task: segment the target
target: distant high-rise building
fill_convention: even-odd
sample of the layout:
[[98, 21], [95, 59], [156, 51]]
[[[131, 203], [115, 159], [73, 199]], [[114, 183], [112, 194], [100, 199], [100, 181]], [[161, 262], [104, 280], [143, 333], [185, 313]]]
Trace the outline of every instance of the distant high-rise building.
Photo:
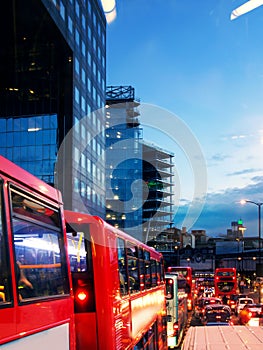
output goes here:
[[[77, 210], [80, 202], [87, 211], [105, 217], [105, 165], [102, 156], [104, 145], [104, 113], [90, 113], [105, 106], [106, 46], [106, 25], [105, 16], [99, 0], [15, 0], [2, 2], [0, 32], [1, 41], [0, 62], [0, 153], [42, 179], [52, 184], [56, 181], [57, 185], [62, 191], [66, 208]], [[55, 181], [54, 172], [58, 150], [62, 156], [62, 167], [58, 168]], [[69, 141], [62, 150], [60, 147], [67, 134]], [[67, 133], [74, 127], [73, 132]]]
[[134, 88], [130, 86], [109, 86], [107, 89], [106, 101], [107, 105], [106, 120], [106, 214], [106, 220], [113, 225], [117, 227], [122, 228], [127, 232], [137, 238], [145, 242], [154, 237], [172, 223], [173, 213], [173, 171], [174, 167], [173, 160], [173, 154], [154, 145], [146, 143], [143, 139], [142, 128], [139, 121], [139, 108], [140, 104], [139, 100], [135, 98]]
[[227, 238], [230, 239], [236, 240], [237, 239], [243, 239], [246, 228], [243, 224], [243, 222], [241, 219], [237, 221], [232, 221], [231, 224], [231, 229], [227, 229]]
[[141, 142], [142, 136], [142, 131], [139, 120], [139, 112], [138, 108], [140, 104], [137, 98], [135, 100], [134, 88], [130, 86], [107, 86], [106, 103], [106, 177], [106, 221], [116, 227], [121, 228], [138, 239], [142, 240], [142, 181], [142, 146]]
[[144, 228], [144, 235], [146, 243], [150, 239], [155, 238], [161, 232], [172, 225], [174, 213], [174, 168], [173, 158], [174, 160], [174, 154], [155, 145], [144, 141], [143, 144], [143, 179], [148, 187], [143, 189], [147, 191], [148, 195], [144, 195], [145, 201], [143, 207], [143, 221], [148, 223]]

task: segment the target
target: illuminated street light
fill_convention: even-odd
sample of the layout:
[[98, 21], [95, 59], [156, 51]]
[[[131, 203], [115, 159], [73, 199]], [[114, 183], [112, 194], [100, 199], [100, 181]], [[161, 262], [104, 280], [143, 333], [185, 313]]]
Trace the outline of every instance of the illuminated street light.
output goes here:
[[251, 203], [257, 206], [258, 208], [258, 240], [259, 258], [259, 263], [261, 263], [261, 207], [263, 204], [262, 202], [255, 202], [250, 200], [246, 200], [244, 199], [239, 202], [243, 205], [247, 203]]
[[[258, 242], [259, 260], [259, 268], [258, 270], [261, 275], [262, 268], [261, 270], [261, 207], [263, 204], [262, 202], [255, 202], [250, 200], [246, 200], [244, 199], [239, 202], [243, 205], [247, 203], [251, 203], [257, 206], [258, 208]], [[260, 301], [260, 294], [261, 292], [259, 288], [259, 290], [259, 303]]]

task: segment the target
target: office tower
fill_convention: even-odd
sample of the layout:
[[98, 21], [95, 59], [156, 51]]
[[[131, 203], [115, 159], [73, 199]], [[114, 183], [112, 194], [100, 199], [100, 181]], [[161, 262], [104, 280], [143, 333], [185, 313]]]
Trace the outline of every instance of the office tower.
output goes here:
[[135, 91], [133, 87], [129, 86], [108, 86], [106, 92], [106, 192], [106, 220], [114, 226], [123, 229], [130, 234], [141, 240], [142, 236], [142, 193], [143, 189], [142, 184], [142, 146], [141, 142], [142, 136], [142, 131], [139, 120], [139, 100], [135, 98]]
[[[1, 11], [0, 92], [0, 153], [50, 184], [55, 184], [62, 190], [65, 206], [69, 209], [77, 209], [80, 202], [83, 210], [99, 215], [105, 216], [104, 160], [99, 161], [104, 147], [104, 113], [91, 113], [102, 108], [105, 103], [105, 86], [106, 26], [105, 17], [99, 0], [15, 0], [3, 2]], [[55, 165], [58, 153], [63, 155], [63, 168], [58, 168], [54, 178]], [[67, 134], [68, 140], [65, 152], [60, 147]]]
[[135, 237], [145, 242], [156, 236], [172, 223], [173, 215], [173, 172], [174, 168], [173, 159], [173, 154], [153, 144], [144, 141], [142, 127], [139, 120], [140, 112], [140, 101], [135, 96], [135, 89], [130, 86], [108, 86], [106, 94], [106, 146], [106, 220], [116, 227], [123, 229]]

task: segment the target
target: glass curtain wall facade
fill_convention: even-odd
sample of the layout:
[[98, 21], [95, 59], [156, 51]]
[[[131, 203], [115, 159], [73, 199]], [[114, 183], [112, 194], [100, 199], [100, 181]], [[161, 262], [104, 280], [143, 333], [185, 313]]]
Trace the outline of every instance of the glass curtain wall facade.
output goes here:
[[[5, 156], [42, 179], [51, 183], [55, 181], [62, 192], [66, 209], [78, 209], [78, 203], [81, 201], [88, 212], [105, 217], [105, 167], [103, 155], [104, 142], [104, 113], [91, 113], [105, 106], [106, 48], [106, 23], [104, 14], [99, 0], [15, 0], [10, 2], [3, 2], [1, 13], [1, 32], [0, 70], [1, 74], [0, 89], [1, 152]], [[70, 135], [70, 147], [67, 147], [67, 153], [63, 154], [65, 167], [54, 179], [55, 160], [65, 137], [73, 127], [73, 131]]]
[[106, 221], [114, 226], [122, 229], [126, 232], [138, 239], [142, 240], [142, 201], [143, 189], [141, 181], [142, 179], [142, 147], [141, 143], [142, 135], [142, 130], [138, 119], [139, 115], [138, 109], [139, 101], [134, 98], [134, 89], [130, 86], [111, 86], [107, 88], [106, 101], [107, 105], [106, 112]]
[[46, 182], [50, 184], [54, 184], [54, 169], [56, 158], [58, 145], [57, 138], [58, 127], [57, 122], [57, 114], [52, 115], [48, 115], [19, 117], [13, 118], [0, 118], [0, 154], [14, 162]]

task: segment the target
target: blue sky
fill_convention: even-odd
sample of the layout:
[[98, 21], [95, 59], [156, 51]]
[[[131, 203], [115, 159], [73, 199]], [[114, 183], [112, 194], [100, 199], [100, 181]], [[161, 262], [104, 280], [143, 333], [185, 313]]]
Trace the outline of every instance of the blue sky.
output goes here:
[[[177, 172], [180, 179], [180, 190], [176, 193], [178, 204], [174, 222], [177, 227], [191, 223], [188, 229], [205, 229], [208, 234], [226, 233], [232, 222], [242, 218], [247, 229], [245, 235], [250, 236], [257, 236], [257, 206], [250, 204], [242, 206], [238, 203], [240, 199], [245, 198], [257, 202], [263, 201], [263, 49], [262, 40], [263, 6], [231, 22], [230, 17], [232, 11], [246, 0], [117, 0], [117, 18], [107, 27], [107, 85], [132, 85], [142, 104], [152, 104], [159, 110], [173, 114], [187, 126], [192, 136], [187, 140], [190, 144], [197, 140], [203, 153], [207, 174], [206, 187], [206, 200], [200, 216], [189, 221], [187, 217], [187, 212], [195, 202], [195, 183], [193, 173], [193, 167], [187, 153], [182, 151], [180, 142], [173, 138], [167, 138], [166, 127], [161, 126], [153, 130], [145, 125], [144, 138], [174, 153]], [[172, 130], [176, 123], [171, 122], [169, 126]], [[144, 127], [144, 117], [141, 113], [141, 122]]]

